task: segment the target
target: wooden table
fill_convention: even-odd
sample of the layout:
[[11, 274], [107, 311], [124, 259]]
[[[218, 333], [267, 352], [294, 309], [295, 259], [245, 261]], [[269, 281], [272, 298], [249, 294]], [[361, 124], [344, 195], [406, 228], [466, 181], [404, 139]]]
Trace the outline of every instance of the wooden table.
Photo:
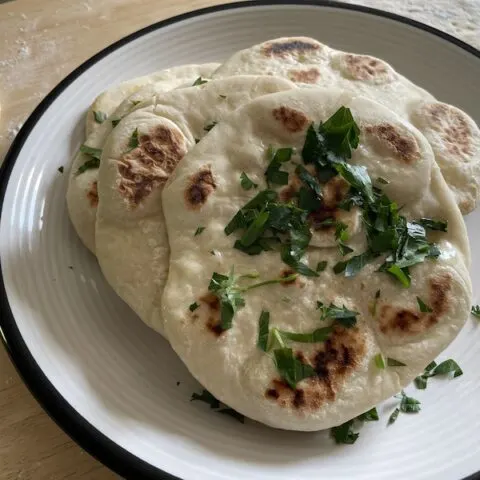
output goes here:
[[[6, 2], [0, 1], [0, 161], [25, 118], [54, 86], [71, 71], [101, 49], [124, 36], [156, 21], [191, 10], [227, 1], [199, 0], [15, 0]], [[77, 446], [42, 410], [19, 378], [2, 346], [0, 344], [0, 480], [48, 480], [75, 479], [90, 480], [109, 480], [117, 477]]]
[[[0, 162], [15, 135], [27, 116], [49, 91], [72, 70], [102, 48], [128, 34], [156, 21], [187, 11], [231, 0], [0, 0]], [[105, 480], [117, 477], [92, 458], [66, 436], [41, 409], [23, 384], [0, 344], [0, 480], [37, 480], [72, 479]], [[480, 47], [480, 0], [461, 1], [439, 0], [435, 3], [424, 0], [413, 2], [395, 2], [391, 0], [345, 0], [351, 3], [361, 3], [380, 8], [390, 9], [433, 25]]]

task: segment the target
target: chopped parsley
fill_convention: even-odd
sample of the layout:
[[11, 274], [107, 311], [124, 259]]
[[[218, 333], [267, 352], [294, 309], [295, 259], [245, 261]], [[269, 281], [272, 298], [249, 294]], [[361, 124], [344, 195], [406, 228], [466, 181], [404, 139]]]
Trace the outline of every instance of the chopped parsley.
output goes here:
[[242, 172], [240, 176], [240, 180], [241, 186], [244, 190], [249, 190], [253, 188], [257, 188], [259, 184], [254, 183], [247, 175], [245, 172]]
[[377, 182], [381, 184], [386, 185], [390, 183], [389, 181], [381, 177], [378, 177], [377, 180]]
[[[208, 404], [210, 408], [216, 410], [217, 413], [225, 414], [232, 417], [238, 421], [243, 424], [244, 422], [244, 416], [230, 407], [221, 407], [221, 402], [212, 395], [211, 393], [204, 389], [201, 394], [193, 393], [191, 397], [190, 401], [201, 401]], [[177, 382], [177, 386], [180, 384]]]
[[280, 375], [292, 389], [296, 389], [296, 384], [302, 380], [316, 375], [315, 369], [309, 365], [304, 363], [294, 356], [292, 348], [280, 348], [273, 351], [276, 367]]
[[336, 222], [335, 239], [339, 241], [338, 245], [340, 254], [344, 256], [354, 251], [344, 243], [349, 240], [349, 235], [347, 230], [348, 226], [342, 222]]
[[395, 423], [395, 422], [397, 419], [400, 412], [400, 409], [397, 407], [392, 413], [389, 418], [388, 423], [389, 425]]
[[95, 159], [100, 160], [102, 152], [102, 150], [97, 148], [91, 147], [85, 144], [82, 144], [80, 148], [80, 152], [91, 157]]
[[220, 94], [219, 96], [221, 99], [225, 99], [228, 97], [225, 95]]
[[189, 310], [192, 312], [199, 308], [199, 304], [196, 302], [193, 303], [189, 305]]
[[201, 394], [193, 393], [191, 397], [190, 401], [201, 401], [206, 403], [211, 407], [209, 408], [215, 409], [220, 407], [220, 403], [219, 400], [214, 397], [211, 393], [204, 389]]
[[95, 122], [101, 124], [107, 119], [107, 115], [105, 112], [99, 111], [93, 111], [94, 118]]
[[269, 334], [269, 323], [270, 315], [268, 311], [262, 311], [258, 323], [258, 334], [257, 345], [262, 351], [267, 351], [268, 342]]
[[414, 383], [418, 389], [426, 389], [427, 385], [428, 378], [433, 377], [439, 375], [443, 375], [454, 374], [450, 377], [455, 378], [462, 375], [463, 372], [459, 365], [452, 359], [448, 359], [437, 365], [435, 361], [431, 362], [425, 369], [424, 373], [420, 376], [415, 378]]
[[64, 168], [65, 167], [61, 166], [59, 167], [58, 167], [57, 171], [62, 174], [64, 173]]
[[344, 305], [340, 308], [332, 303], [328, 306], [324, 305], [321, 301], [317, 301], [317, 310], [320, 310], [321, 314], [321, 320], [332, 319], [341, 324], [343, 327], [348, 328], [354, 327], [356, 324], [356, 316], [360, 313], [347, 309]]
[[200, 226], [198, 228], [197, 226], [196, 232], [195, 230], [194, 236], [198, 236], [199, 235], [204, 231], [206, 227]]
[[317, 273], [322, 272], [325, 270], [328, 264], [328, 262], [326, 261], [321, 261], [319, 262], [318, 262], [315, 270]]
[[230, 329], [232, 326], [233, 317], [237, 310], [245, 305], [245, 300], [243, 294], [248, 291], [259, 287], [274, 284], [280, 284], [286, 282], [290, 282], [296, 278], [296, 274], [291, 275], [286, 277], [268, 280], [241, 287], [238, 282], [244, 279], [253, 277], [250, 275], [235, 275], [233, 266], [228, 276], [214, 272], [209, 285], [208, 290], [215, 294], [220, 301], [220, 325], [223, 331]]
[[471, 314], [476, 317], [479, 318], [480, 318], [480, 305], [475, 305], [471, 307]]
[[448, 226], [448, 222], [446, 221], [438, 220], [427, 218], [422, 218], [416, 222], [420, 224], [421, 225], [426, 229], [435, 230], [445, 232], [447, 232]]
[[192, 85], [193, 86], [198, 86], [204, 84], [208, 82], [209, 81], [205, 79], [200, 76], [200, 77], [197, 78]]
[[76, 173], [78, 175], [84, 173], [86, 170], [99, 168], [100, 164], [100, 160], [102, 152], [102, 150], [97, 148], [91, 147], [87, 145], [83, 144], [80, 148], [80, 152], [86, 155], [92, 157], [79, 167]]
[[214, 121], [209, 124], [208, 124], [204, 127], [204, 131], [208, 132], [216, 125], [217, 125], [218, 122]]
[[390, 367], [399, 367], [406, 366], [406, 364], [393, 358], [387, 357], [387, 365]]
[[[407, 396], [403, 390], [402, 390], [400, 394], [401, 401], [399, 407], [401, 412], [406, 413], [417, 413], [421, 410], [420, 406], [421, 402], [412, 397]], [[396, 398], [399, 398], [397, 394]]]
[[425, 304], [421, 298], [417, 296], [416, 298], [421, 313], [429, 313], [433, 312], [432, 308]]
[[339, 426], [331, 428], [331, 434], [337, 444], [354, 444], [358, 438], [360, 434], [353, 431], [354, 420], [352, 419]]
[[357, 417], [357, 420], [364, 421], [378, 421], [379, 419], [378, 411], [377, 411], [376, 407], [373, 407], [373, 408]]
[[280, 170], [282, 163], [288, 162], [290, 160], [293, 153], [293, 148], [281, 148], [275, 151], [271, 145], [267, 152], [270, 162], [265, 172], [267, 184], [287, 185], [289, 176], [288, 172]]
[[395, 398], [400, 398], [400, 402], [399, 407], [396, 408], [390, 416], [388, 421], [388, 425], [393, 424], [397, 419], [400, 413], [418, 413], [421, 409], [420, 405], [421, 405], [420, 401], [419, 401], [414, 398], [407, 396], [403, 390], [402, 390], [400, 394], [395, 396]]
[[130, 138], [128, 145], [129, 151], [130, 151], [138, 147], [139, 146], [138, 133], [138, 128], [136, 128], [133, 132]]
[[122, 119], [123, 118], [115, 118], [111, 120], [112, 126], [114, 128], [119, 124]]
[[329, 337], [333, 330], [333, 327], [325, 327], [316, 329], [312, 332], [302, 333], [286, 332], [288, 331], [278, 330], [278, 332], [282, 340], [288, 339], [294, 342], [303, 343], [319, 343], [325, 341]]

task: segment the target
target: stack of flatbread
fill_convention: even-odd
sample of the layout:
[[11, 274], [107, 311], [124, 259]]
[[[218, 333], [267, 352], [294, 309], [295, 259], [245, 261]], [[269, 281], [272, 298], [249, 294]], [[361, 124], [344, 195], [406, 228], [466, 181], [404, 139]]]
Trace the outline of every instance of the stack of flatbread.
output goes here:
[[87, 137], [71, 165], [67, 201], [71, 221], [86, 247], [94, 253], [108, 282], [145, 323], [165, 337], [196, 379], [217, 398], [245, 416], [277, 428], [308, 431], [330, 428], [357, 416], [404, 388], [453, 341], [468, 317], [471, 308], [470, 251], [463, 217], [477, 206], [480, 176], [480, 129], [466, 113], [440, 101], [399, 74], [382, 59], [335, 50], [308, 37], [274, 39], [236, 53], [223, 64], [192, 65], [176, 67], [115, 86], [98, 97], [87, 114]]

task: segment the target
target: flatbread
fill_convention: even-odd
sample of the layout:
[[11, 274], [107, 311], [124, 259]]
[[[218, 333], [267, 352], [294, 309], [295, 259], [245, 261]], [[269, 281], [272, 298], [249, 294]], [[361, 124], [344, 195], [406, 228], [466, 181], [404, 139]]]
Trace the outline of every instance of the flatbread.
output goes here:
[[[96, 123], [92, 132], [85, 141], [85, 145], [98, 149], [102, 149], [105, 142], [114, 127], [126, 114], [147, 104], [152, 103], [168, 90], [186, 85], [191, 86], [198, 77], [206, 75], [212, 71], [214, 64], [207, 64], [203, 65], [188, 65], [169, 69], [147, 77], [141, 77], [141, 81], [133, 79], [125, 88], [121, 84], [111, 91], [107, 91], [101, 99], [101, 103], [91, 108], [103, 108], [106, 113], [111, 108], [116, 108], [106, 121], [100, 124]], [[91, 157], [78, 151], [73, 160], [69, 175], [69, 180], [66, 198], [69, 215], [75, 230], [86, 247], [95, 255], [95, 224], [98, 201], [97, 185], [98, 173], [98, 168], [89, 169], [78, 175], [79, 169], [89, 161]], [[147, 83], [156, 78], [162, 78], [158, 83]], [[128, 98], [124, 97], [128, 92], [133, 92]], [[119, 105], [113, 103], [122, 101]]]
[[[297, 89], [262, 97], [243, 107], [213, 129], [208, 136], [186, 155], [176, 169], [175, 178], [163, 191], [163, 205], [170, 245], [170, 270], [162, 301], [162, 310], [167, 338], [194, 377], [218, 399], [248, 417], [276, 428], [307, 431], [331, 428], [359, 415], [407, 386], [455, 337], [468, 317], [471, 304], [471, 287], [468, 271], [470, 256], [466, 230], [460, 212], [435, 162], [431, 146], [420, 132], [397, 115], [371, 100], [335, 89]], [[309, 247], [303, 261], [313, 270], [320, 261], [328, 261], [326, 269], [316, 277], [301, 276], [287, 285], [274, 284], [254, 289], [244, 294], [245, 306], [237, 309], [230, 330], [219, 329], [220, 303], [208, 289], [213, 273], [228, 274], [233, 267], [238, 275], [258, 272], [258, 281], [284, 276], [290, 272], [275, 249], [250, 256], [232, 247], [240, 234], [225, 235], [224, 229], [230, 220], [257, 192], [241, 188], [239, 177], [243, 171], [259, 186], [258, 191], [264, 189], [268, 147], [293, 147], [300, 153], [309, 123], [325, 121], [341, 106], [348, 106], [360, 128], [360, 143], [348, 163], [365, 166], [373, 179], [380, 172], [390, 183], [383, 188], [390, 198], [404, 205], [401, 211], [409, 220], [424, 217], [440, 218], [448, 221], [448, 232], [433, 235], [442, 253], [437, 260], [428, 259], [410, 268], [412, 283], [408, 289], [378, 269], [385, 258], [383, 254], [351, 278], [332, 272], [332, 266], [344, 259], [335, 248]], [[279, 374], [271, 355], [256, 347], [262, 309], [270, 313], [270, 327], [303, 334], [328, 325], [332, 320], [321, 321], [316, 301], [358, 311], [356, 327], [346, 328], [338, 324], [325, 342], [311, 343], [290, 342], [297, 358], [314, 368], [315, 376], [299, 381], [295, 388], [289, 387]], [[373, 359], [380, 353], [407, 365], [379, 370]], [[358, 254], [365, 250], [365, 234], [361, 228], [348, 244]], [[432, 313], [420, 313], [416, 296], [432, 307]], [[206, 228], [198, 238], [191, 235], [200, 224]], [[379, 289], [381, 293], [373, 312], [371, 305]], [[294, 167], [289, 161], [282, 168], [292, 173]], [[302, 160], [297, 153], [292, 160], [298, 164]], [[193, 312], [189, 306], [193, 301], [199, 305]], [[197, 188], [203, 195], [191, 195]]]
[[361, 55], [335, 50], [313, 39], [305, 37], [286, 37], [267, 41], [235, 53], [213, 73], [212, 78], [242, 74], [250, 74], [261, 73], [288, 78], [303, 87], [314, 86], [343, 88], [372, 99], [391, 109], [417, 126], [431, 144], [437, 162], [448, 185], [451, 189], [462, 213], [466, 214], [475, 209], [480, 193], [480, 131], [473, 120], [465, 113], [452, 106], [437, 102], [431, 94], [414, 84], [394, 70], [386, 61], [367, 55]]
[[[145, 76], [135, 78], [115, 85], [98, 95], [87, 112], [85, 129], [87, 138], [104, 122], [100, 121], [108, 118], [124, 100], [132, 95], [144, 86], [154, 84], [162, 85], [164, 91], [171, 90], [180, 86], [190, 86], [193, 78], [201, 76], [208, 78], [219, 65], [218, 63], [208, 63], [210, 64], [197, 65], [193, 64], [174, 67], [156, 72]], [[97, 112], [97, 120], [94, 113]]]
[[[212, 81], [200, 86], [175, 90], [158, 97], [153, 105], [139, 109], [126, 116], [113, 131], [104, 147], [99, 172], [98, 190], [99, 200], [96, 228], [96, 250], [98, 261], [107, 280], [115, 290], [149, 326], [163, 334], [163, 323], [158, 318], [159, 303], [168, 272], [169, 248], [163, 216], [161, 193], [165, 184], [181, 159], [204, 136], [235, 109], [262, 95], [294, 88], [294, 84], [284, 79], [278, 79], [266, 76], [239, 76], [232, 78]], [[132, 149], [129, 145], [135, 131], [138, 145]], [[189, 234], [193, 238], [196, 226]]]

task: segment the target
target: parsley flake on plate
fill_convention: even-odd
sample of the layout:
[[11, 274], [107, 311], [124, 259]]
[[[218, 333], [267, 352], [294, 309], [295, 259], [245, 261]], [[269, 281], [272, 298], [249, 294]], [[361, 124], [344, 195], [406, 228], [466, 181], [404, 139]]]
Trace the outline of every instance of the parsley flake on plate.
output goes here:
[[339, 426], [331, 428], [331, 434], [337, 444], [354, 444], [359, 437], [359, 433], [353, 430], [354, 421], [353, 419], [346, 422]]
[[209, 81], [205, 79], [200, 76], [200, 77], [197, 78], [192, 85], [193, 86], [198, 86], [204, 84], [208, 82]]
[[101, 124], [107, 119], [107, 115], [105, 112], [99, 111], [93, 111], [94, 118], [95, 122]]
[[480, 305], [475, 305], [471, 307], [471, 314], [476, 317], [479, 318], [480, 318]]
[[199, 235], [204, 231], [206, 227], [200, 226], [198, 228], [197, 226], [196, 232], [195, 230], [194, 236], [198, 236]]
[[421, 298], [417, 296], [416, 298], [421, 313], [429, 313], [433, 312], [432, 308], [425, 304]]

